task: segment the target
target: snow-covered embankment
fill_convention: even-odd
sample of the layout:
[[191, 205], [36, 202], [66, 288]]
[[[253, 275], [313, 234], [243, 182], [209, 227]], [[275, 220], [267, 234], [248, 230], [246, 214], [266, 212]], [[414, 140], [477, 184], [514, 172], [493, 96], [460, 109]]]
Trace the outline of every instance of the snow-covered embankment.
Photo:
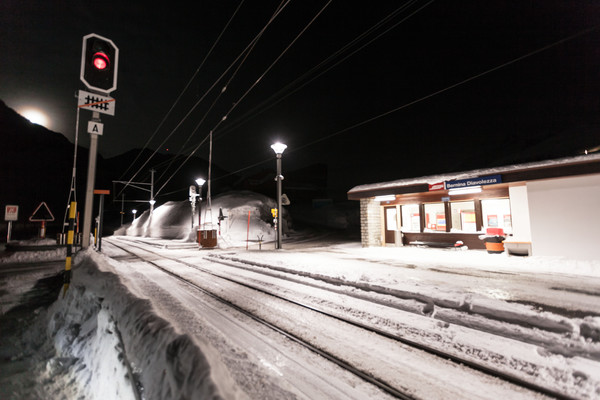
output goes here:
[[45, 326], [49, 340], [53, 340], [56, 354], [41, 373], [45, 382], [46, 390], [61, 397], [97, 399], [117, 398], [122, 399], [156, 398], [165, 399], [194, 398], [236, 398], [235, 385], [221, 366], [213, 349], [209, 345], [192, 340], [189, 336], [180, 334], [165, 320], [155, 313], [149, 300], [137, 298], [115, 275], [102, 266], [104, 262], [103, 256], [88, 250], [82, 255], [68, 291], [49, 307], [46, 320], [40, 324]]

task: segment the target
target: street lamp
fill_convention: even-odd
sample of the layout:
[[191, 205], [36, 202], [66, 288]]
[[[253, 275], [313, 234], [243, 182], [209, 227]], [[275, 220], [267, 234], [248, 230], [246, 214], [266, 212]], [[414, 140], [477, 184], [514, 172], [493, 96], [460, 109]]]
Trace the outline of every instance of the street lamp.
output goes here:
[[277, 218], [277, 244], [276, 248], [281, 250], [282, 246], [282, 192], [282, 180], [284, 179], [281, 173], [281, 161], [282, 155], [287, 146], [279, 142], [277, 142], [271, 146], [277, 157], [277, 174], [275, 179], [277, 182], [277, 203], [278, 207]]
[[[201, 193], [202, 186], [205, 181], [203, 178], [196, 178], [195, 183], [199, 186], [197, 191], [196, 185], [190, 185], [189, 190], [189, 199], [191, 207], [191, 223], [192, 235], [194, 231], [194, 218], [196, 203], [199, 197], [201, 202]], [[200, 216], [201, 214], [199, 209], [199, 225], [198, 229], [200, 229]]]
[[198, 186], [201, 187], [203, 186], [206, 181], [204, 180], [206, 179], [201, 178], [197, 178], [195, 181]]
[[132, 209], [132, 211], [131, 211], [133, 215], [133, 221], [135, 221], [136, 217], [137, 210], [136, 209]]

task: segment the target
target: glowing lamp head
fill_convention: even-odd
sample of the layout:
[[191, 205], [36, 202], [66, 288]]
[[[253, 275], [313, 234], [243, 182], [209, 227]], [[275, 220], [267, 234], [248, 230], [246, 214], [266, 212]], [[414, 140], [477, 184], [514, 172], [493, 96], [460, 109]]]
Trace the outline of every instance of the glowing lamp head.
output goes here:
[[198, 186], [203, 186], [206, 181], [204, 180], [206, 179], [201, 178], [197, 178], [195, 181]]
[[110, 61], [107, 55], [103, 52], [97, 52], [93, 55], [92, 62], [93, 64], [96, 69], [101, 70], [106, 70], [110, 65]]
[[271, 146], [271, 147], [277, 155], [281, 155], [287, 147], [288, 146], [279, 142], [278, 142], [272, 145]]

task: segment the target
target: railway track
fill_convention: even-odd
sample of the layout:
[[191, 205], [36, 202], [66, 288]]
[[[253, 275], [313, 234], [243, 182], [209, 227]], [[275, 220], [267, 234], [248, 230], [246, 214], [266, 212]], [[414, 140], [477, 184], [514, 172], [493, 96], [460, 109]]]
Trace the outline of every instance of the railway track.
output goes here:
[[[327, 351], [296, 334], [271, 322], [255, 313], [248, 310], [199, 285], [175, 272], [131, 250], [133, 248], [147, 253], [154, 257], [158, 256], [196, 270], [200, 272], [245, 288], [310, 311], [388, 339], [451, 362], [460, 366], [465, 366], [473, 370], [540, 394], [553, 398], [571, 398], [563, 393], [537, 384], [514, 375], [503, 372], [477, 362], [442, 351], [434, 347], [426, 345], [352, 319], [313, 305], [286, 297], [277, 292], [247, 281], [222, 275], [214, 271], [180, 259], [166, 256], [156, 251], [148, 249], [148, 243], [132, 239], [120, 244], [115, 240], [109, 241], [112, 245], [133, 256], [138, 258], [191, 287], [232, 308], [259, 323], [281, 334], [300, 345], [316, 353], [355, 375], [374, 385], [383, 391], [397, 398], [404, 399], [413, 399], [414, 397], [401, 388], [394, 387], [391, 383], [377, 377], [365, 370], [358, 368], [332, 353]], [[212, 257], [204, 257], [213, 262], [223, 262], [223, 260], [216, 260]], [[285, 279], [293, 281], [298, 279], [277, 276], [277, 279]], [[269, 276], [274, 273], [262, 271]], [[158, 248], [163, 246], [154, 245]]]

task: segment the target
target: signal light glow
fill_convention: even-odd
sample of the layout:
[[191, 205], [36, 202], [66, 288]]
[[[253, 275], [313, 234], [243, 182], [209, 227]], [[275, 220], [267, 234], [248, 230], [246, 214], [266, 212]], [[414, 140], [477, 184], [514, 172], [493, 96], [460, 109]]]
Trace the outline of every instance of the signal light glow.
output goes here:
[[105, 53], [101, 52], [96, 52], [92, 58], [92, 62], [95, 68], [99, 70], [104, 70], [109, 67], [110, 62], [108, 57]]

